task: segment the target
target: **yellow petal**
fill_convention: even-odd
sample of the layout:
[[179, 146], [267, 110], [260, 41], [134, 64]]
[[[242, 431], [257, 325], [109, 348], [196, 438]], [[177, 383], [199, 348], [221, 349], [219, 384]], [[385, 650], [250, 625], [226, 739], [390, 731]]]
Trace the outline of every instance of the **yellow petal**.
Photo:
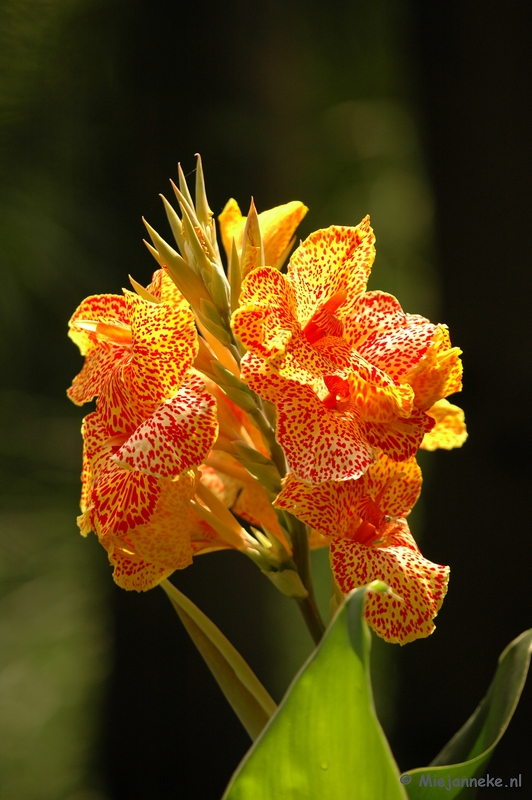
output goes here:
[[[260, 213], [258, 217], [264, 251], [265, 265], [276, 267], [280, 258], [285, 251], [297, 227], [309, 209], [302, 203], [298, 201], [291, 202]], [[241, 213], [239, 206], [234, 199], [230, 199], [218, 217], [223, 245], [228, 259], [230, 258], [233, 238], [239, 252], [241, 251], [246, 218]]]
[[412, 386], [415, 394], [415, 402], [416, 407], [425, 411], [432, 407], [437, 401], [461, 390], [462, 364], [460, 359], [461, 351], [458, 347], [451, 347], [448, 333], [445, 327], [439, 325], [433, 339], [433, 343], [419, 363], [409, 374], [402, 379]]
[[422, 449], [433, 451], [439, 448], [448, 450], [461, 447], [468, 437], [463, 410], [457, 406], [452, 404], [443, 398], [433, 405], [426, 413], [437, 421], [434, 428], [425, 435], [421, 445]]

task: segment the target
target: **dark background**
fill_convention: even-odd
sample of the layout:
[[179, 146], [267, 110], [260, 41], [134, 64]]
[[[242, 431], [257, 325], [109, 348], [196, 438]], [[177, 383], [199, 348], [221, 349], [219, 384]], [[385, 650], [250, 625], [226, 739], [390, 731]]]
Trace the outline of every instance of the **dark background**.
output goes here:
[[[461, 451], [427, 456], [423, 510], [416, 530], [427, 558], [451, 565], [451, 585], [434, 636], [401, 649], [377, 647], [382, 697], [394, 699], [395, 713], [381, 700], [382, 717], [401, 770], [428, 763], [471, 713], [489, 685], [500, 651], [531, 623], [530, 583], [530, 353], [531, 9], [522, 2], [460, 2], [304, 0], [191, 4], [117, 0], [40, 3], [0, 2], [2, 81], [0, 143], [2, 156], [1, 209], [2, 516], [4, 532], [0, 579], [3, 615], [13, 626], [5, 669], [26, 699], [22, 674], [31, 662], [32, 683], [58, 698], [53, 710], [23, 728], [18, 705], [2, 728], [36, 747], [19, 746], [5, 791], [10, 800], [147, 800], [162, 797], [217, 799], [249, 743], [160, 591], [138, 596], [114, 588], [95, 537], [79, 541], [75, 524], [81, 411], [68, 406], [62, 394], [82, 362], [64, 333], [72, 309], [88, 294], [120, 291], [129, 272], [146, 284], [153, 266], [142, 245], [142, 215], [167, 236], [159, 192], [166, 192], [178, 160], [192, 174], [195, 151], [202, 154], [211, 206], [217, 215], [230, 195], [245, 207], [253, 193], [259, 210], [297, 198], [311, 207], [300, 234], [334, 223], [355, 224], [370, 210], [378, 239], [373, 285], [396, 293], [406, 309], [449, 324], [453, 343], [464, 349], [465, 389], [457, 400], [465, 409], [471, 438]], [[223, 553], [205, 557], [173, 580], [212, 616], [278, 698], [311, 644], [293, 609], [238, 556]], [[522, 773], [524, 796], [529, 789], [532, 697], [530, 684], [488, 771], [505, 779]], [[72, 740], [79, 743], [55, 789], [45, 789], [42, 774], [30, 782], [31, 765]], [[30, 633], [39, 606], [50, 608], [46, 640]], [[71, 618], [54, 593], [68, 574], [70, 583], [62, 593], [79, 612]], [[68, 695], [73, 665], [81, 679]], [[16, 634], [31, 642], [21, 656]]]

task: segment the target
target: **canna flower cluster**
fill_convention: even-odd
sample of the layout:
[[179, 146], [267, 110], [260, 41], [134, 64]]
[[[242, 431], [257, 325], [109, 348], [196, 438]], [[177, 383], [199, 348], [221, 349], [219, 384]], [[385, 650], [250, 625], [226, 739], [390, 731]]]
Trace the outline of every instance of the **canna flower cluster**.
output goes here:
[[246, 218], [232, 199], [218, 218], [228, 266], [224, 270], [198, 157], [195, 204], [181, 171], [175, 192], [181, 214], [164, 200], [177, 251], [147, 225], [158, 269], [147, 288], [132, 280], [134, 291], [86, 298], [70, 319], [70, 335], [86, 359], [68, 394], [78, 405], [96, 399], [96, 410], [85, 417], [80, 532], [94, 531], [108, 554], [117, 583], [127, 589], [148, 590], [174, 571], [190, 564], [194, 555], [222, 548], [237, 548], [253, 559], [281, 591], [305, 604], [313, 599], [301, 562], [301, 546], [328, 546], [336, 591], [344, 593], [375, 580], [385, 581], [390, 591], [372, 593], [366, 608], [367, 621], [381, 637], [401, 644], [430, 634], [447, 589], [449, 568], [423, 558], [405, 520], [421, 492], [421, 473], [415, 459], [418, 449], [457, 448], [466, 438], [463, 412], [445, 399], [461, 389], [460, 350], [451, 346], [447, 327], [405, 312], [393, 295], [366, 289], [375, 254], [374, 235], [367, 217], [356, 227], [333, 227], [315, 232], [299, 245], [282, 271], [307, 207], [294, 201], [257, 215], [253, 202]]

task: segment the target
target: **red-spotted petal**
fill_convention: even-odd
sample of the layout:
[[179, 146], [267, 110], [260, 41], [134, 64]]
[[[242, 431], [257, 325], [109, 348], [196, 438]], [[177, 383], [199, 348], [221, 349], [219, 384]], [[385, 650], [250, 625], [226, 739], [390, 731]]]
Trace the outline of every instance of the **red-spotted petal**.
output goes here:
[[[192, 472], [185, 473], [177, 481], [157, 480], [137, 472], [128, 472], [112, 466], [100, 473], [91, 495], [92, 505], [88, 512], [91, 526], [108, 552], [111, 563], [115, 565], [115, 581], [124, 588], [139, 591], [149, 589], [174, 570], [186, 567], [192, 560], [191, 538], [197, 530], [199, 522], [188, 501], [195, 493], [197, 478]], [[113, 500], [115, 504], [114, 512], [109, 510]], [[112, 493], [107, 492], [112, 485]], [[127, 507], [127, 513], [121, 513]]]
[[124, 297], [119, 295], [106, 294], [102, 295], [94, 295], [87, 298], [79, 305], [69, 321], [69, 336], [80, 348], [81, 355], [85, 355], [95, 347], [95, 341], [91, 331], [86, 326], [82, 327], [77, 323], [89, 322], [100, 323], [125, 329], [129, 329], [129, 320]]
[[397, 418], [384, 424], [378, 424], [374, 422], [362, 423], [366, 440], [374, 447], [381, 449], [393, 460], [401, 462], [415, 455], [420, 446], [426, 432], [430, 431], [434, 425], [434, 420], [419, 410], [414, 408], [409, 418]]
[[129, 358], [129, 351], [122, 347], [102, 344], [94, 346], [93, 350], [86, 354], [84, 366], [80, 372], [74, 379], [72, 385], [67, 392], [68, 397], [77, 405], [81, 405], [92, 400], [106, 391], [112, 374], [123, 362]]
[[218, 426], [215, 400], [208, 392], [204, 391], [204, 383], [196, 376], [191, 374], [176, 396], [159, 406], [153, 414], [143, 422], [120, 448], [112, 460], [125, 469], [135, 470], [161, 478], [174, 478], [184, 471], [200, 464], [211, 449], [218, 435]]
[[366, 620], [376, 633], [388, 641], [402, 644], [430, 635], [435, 627], [433, 621], [441, 606], [447, 590], [449, 568], [429, 561], [421, 555], [403, 519], [390, 524], [385, 543], [380, 546], [366, 546], [345, 538], [332, 539], [330, 553], [331, 566], [337, 583], [344, 595], [353, 589], [381, 579], [393, 590], [393, 594], [369, 593], [366, 604]]
[[177, 288], [165, 269], [160, 269], [153, 274], [151, 283], [147, 287], [148, 292], [161, 301], [166, 302], [173, 306], [188, 308], [189, 304]]
[[409, 384], [395, 385], [391, 382], [387, 385], [377, 385], [364, 380], [357, 373], [349, 376], [348, 381], [350, 401], [364, 420], [377, 423], [387, 423], [393, 421], [398, 417], [409, 418], [413, 409], [414, 393]]
[[377, 333], [389, 333], [397, 327], [403, 326], [405, 321], [405, 315], [399, 302], [394, 296], [380, 291], [369, 291], [358, 295], [349, 306], [349, 313], [344, 305], [339, 307], [336, 314], [343, 323], [344, 327], [344, 336], [355, 349], [359, 349], [370, 336]]
[[124, 535], [130, 530], [148, 522], [153, 515], [158, 502], [161, 490], [161, 482], [155, 477], [136, 471], [125, 470], [109, 460], [100, 471], [92, 489], [90, 501], [93, 509], [93, 523], [95, 532], [100, 536], [111, 534]]
[[322, 535], [333, 537], [355, 537], [365, 510], [365, 500], [369, 497], [376, 505], [382, 515], [407, 516], [420, 494], [422, 479], [420, 470], [414, 458], [400, 464], [396, 463], [381, 453], [377, 462], [371, 465], [362, 477], [356, 480], [326, 482], [318, 486], [309, 486], [298, 480], [292, 473], [284, 479], [282, 490], [275, 501], [275, 506], [288, 511]]
[[252, 270], [243, 282], [239, 308], [233, 313], [232, 324], [235, 334], [249, 350], [266, 358], [274, 358], [283, 355], [293, 335], [301, 331], [297, 318], [297, 310], [294, 292], [292, 287], [284, 275], [269, 266]]
[[357, 296], [365, 290], [375, 253], [373, 232], [367, 216], [356, 228], [331, 226], [330, 228], [313, 233], [300, 245], [291, 257], [288, 267], [287, 277], [294, 287], [298, 309], [298, 319], [303, 326], [307, 323], [319, 308], [340, 292], [345, 292], [346, 299], [342, 308], [346, 315], [351, 314], [351, 306]]
[[376, 332], [370, 335], [358, 349], [359, 353], [370, 362], [385, 372], [394, 380], [399, 380], [409, 373], [424, 357], [432, 343], [437, 326], [433, 325], [427, 321], [420, 322], [418, 321], [414, 324], [405, 324], [388, 333]]
[[381, 453], [377, 462], [370, 467], [361, 480], [363, 487], [363, 493], [375, 501], [382, 512], [387, 515], [401, 517], [406, 517], [414, 506], [421, 492], [422, 480], [421, 470], [413, 457], [398, 463], [393, 460], [383, 453]]
[[362, 479], [342, 481], [329, 481], [316, 486], [310, 486], [297, 479], [295, 475], [290, 474], [284, 479], [282, 490], [275, 500], [275, 506], [291, 513], [320, 534], [329, 537], [346, 536], [351, 530], [355, 530], [360, 521], [357, 511], [358, 503], [363, 493]]
[[402, 379], [411, 385], [415, 393], [415, 404], [419, 409], [428, 410], [438, 401], [462, 389], [462, 363], [460, 359], [461, 352], [459, 348], [451, 347], [448, 332], [443, 326], [438, 326], [433, 338], [433, 342], [424, 357], [414, 369]]
[[109, 561], [114, 568], [113, 577], [116, 584], [125, 590], [141, 592], [155, 587], [165, 578], [172, 574], [173, 569], [148, 562], [126, 549], [115, 546], [107, 549]]
[[94, 480], [107, 462], [112, 448], [106, 444], [109, 438], [109, 431], [101, 415], [97, 411], [84, 418], [82, 426], [83, 448], [82, 485], [80, 507], [84, 512], [90, 504], [90, 497]]
[[376, 454], [365, 437], [356, 415], [349, 412], [343, 413], [326, 407], [311, 388], [285, 379], [276, 373], [266, 363], [248, 356], [242, 362], [242, 376], [252, 389], [277, 406], [277, 438], [284, 451], [291, 470], [302, 480], [312, 484], [317, 484], [331, 480], [342, 480], [359, 477], [376, 458]]
[[192, 312], [187, 307], [175, 307], [165, 303], [155, 304], [145, 301], [134, 293], [125, 291], [126, 301], [131, 322], [133, 339], [131, 360], [124, 366], [123, 379], [130, 394], [146, 409], [153, 411], [159, 403], [175, 394], [193, 363], [198, 351], [197, 336]]

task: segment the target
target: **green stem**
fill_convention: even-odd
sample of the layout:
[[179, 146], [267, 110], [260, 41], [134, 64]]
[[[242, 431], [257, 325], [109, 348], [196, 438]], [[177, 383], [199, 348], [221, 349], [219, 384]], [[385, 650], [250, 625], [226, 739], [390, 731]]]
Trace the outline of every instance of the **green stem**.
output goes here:
[[250, 413], [251, 418], [256, 425], [264, 439], [266, 444], [270, 450], [271, 458], [278, 470], [281, 478], [285, 476], [287, 471], [284, 452], [281, 446], [277, 441], [275, 437], [275, 432], [269, 423], [264, 413], [260, 408], [255, 411]]
[[318, 609], [314, 593], [310, 561], [309, 537], [306, 526], [290, 514], [285, 512], [285, 517], [290, 533], [294, 560], [301, 580], [308, 592], [308, 597], [297, 601], [306, 625], [316, 646], [320, 641], [325, 631], [325, 627]]

